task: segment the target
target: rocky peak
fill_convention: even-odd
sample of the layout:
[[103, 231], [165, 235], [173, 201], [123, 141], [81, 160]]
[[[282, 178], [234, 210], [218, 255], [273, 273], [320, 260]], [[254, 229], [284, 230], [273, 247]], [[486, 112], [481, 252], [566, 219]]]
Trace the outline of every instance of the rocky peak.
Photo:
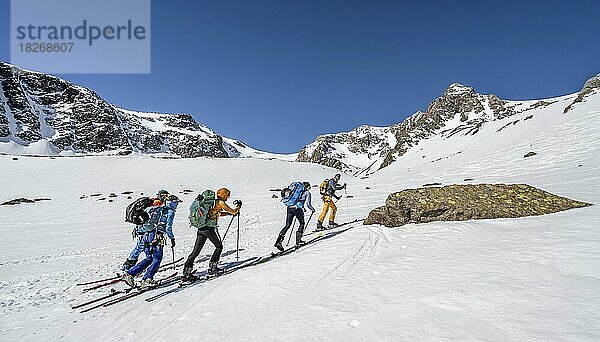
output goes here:
[[587, 80], [584, 84], [582, 88], [578, 93], [574, 101], [568, 106], [564, 109], [563, 113], [567, 113], [572, 109], [574, 105], [584, 102], [586, 97], [596, 92], [600, 91], [600, 73]]
[[462, 84], [460, 83], [455, 82], [455, 83], [450, 84], [443, 94], [446, 96], [457, 95], [461, 94], [474, 92], [473, 88]]
[[[145, 113], [125, 110], [108, 103], [92, 90], [70, 83], [54, 76], [22, 69], [0, 61], [0, 144], [9, 147], [16, 145], [27, 153], [44, 154], [46, 150], [51, 151], [88, 154], [93, 153], [126, 154], [134, 152], [141, 153], [168, 153], [183, 157], [197, 157], [201, 156], [222, 157], [241, 155], [233, 146], [225, 146], [222, 137], [198, 122], [190, 114], [169, 114]], [[39, 149], [50, 144], [51, 148]]]
[[600, 88], [600, 73], [586, 81], [582, 89], [582, 91], [595, 89]]
[[441, 95], [429, 104], [427, 111], [415, 113], [403, 121], [389, 127], [379, 128], [368, 126], [361, 126], [350, 132], [319, 136], [316, 141], [302, 149], [297, 160], [318, 163], [334, 167], [346, 172], [353, 172], [357, 174], [370, 173], [389, 165], [421, 141], [437, 134], [449, 137], [456, 134], [476, 134], [485, 122], [503, 118], [517, 113], [507, 101], [503, 100], [492, 94], [486, 95], [478, 93], [471, 87], [457, 83], [452, 83]]

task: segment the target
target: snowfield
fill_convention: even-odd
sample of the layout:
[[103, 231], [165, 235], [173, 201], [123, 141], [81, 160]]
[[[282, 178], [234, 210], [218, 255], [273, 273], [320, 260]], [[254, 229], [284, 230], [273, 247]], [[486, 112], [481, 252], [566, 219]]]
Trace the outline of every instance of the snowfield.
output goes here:
[[[365, 217], [372, 208], [382, 205], [389, 193], [434, 182], [446, 184], [485, 183], [526, 183], [562, 196], [595, 204], [590, 207], [536, 217], [476, 221], [412, 224], [396, 229], [356, 224], [297, 252], [149, 302], [143, 300], [164, 290], [156, 289], [119, 304], [82, 313], [70, 306], [108, 293], [110, 287], [84, 294], [76, 283], [113, 275], [133, 246], [129, 225], [123, 222], [124, 210], [129, 201], [122, 192], [153, 194], [163, 188], [176, 193], [188, 188], [195, 192], [184, 196], [175, 220], [176, 256], [188, 256], [196, 234], [187, 224], [187, 210], [195, 194], [207, 188], [229, 187], [233, 199], [242, 199], [240, 260], [269, 253], [286, 216], [283, 206], [268, 189], [279, 188], [295, 180], [306, 180], [315, 185], [337, 171], [319, 165], [253, 158], [233, 159], [159, 159], [146, 156], [48, 158], [0, 156], [2, 200], [49, 197], [51, 201], [0, 207], [0, 323], [0, 341], [283, 341], [596, 341], [600, 339], [600, 97], [596, 94], [563, 115], [564, 104], [556, 103], [542, 112], [527, 112], [488, 124], [475, 136], [434, 137], [420, 143], [392, 165], [364, 179], [342, 176], [352, 197], [339, 200], [338, 222]], [[235, 233], [225, 238], [223, 263], [235, 261]], [[197, 267], [204, 271], [212, 246], [207, 243]], [[313, 189], [314, 206], [320, 211], [318, 189]], [[498, 130], [512, 121], [533, 114], [531, 118]], [[220, 221], [222, 235], [229, 220], [226, 216]], [[165, 248], [165, 262], [171, 260], [171, 251]], [[523, 158], [530, 150], [538, 155]]]

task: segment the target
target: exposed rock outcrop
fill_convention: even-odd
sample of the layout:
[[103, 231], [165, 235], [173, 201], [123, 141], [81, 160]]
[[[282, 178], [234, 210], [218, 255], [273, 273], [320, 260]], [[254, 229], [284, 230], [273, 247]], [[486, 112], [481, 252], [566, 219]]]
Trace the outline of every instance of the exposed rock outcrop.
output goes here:
[[591, 94], [595, 92], [600, 91], [600, 74], [597, 75], [587, 80], [582, 89], [578, 93], [576, 98], [570, 105], [565, 108], [564, 113], [568, 112], [572, 109], [575, 104], [584, 102], [585, 98]]
[[389, 227], [396, 227], [411, 223], [422, 223], [434, 221], [459, 221], [481, 219], [512, 218], [547, 214], [570, 209], [590, 206], [590, 204], [555, 195], [525, 184], [481, 184], [477, 185], [453, 185], [436, 188], [409, 189], [388, 195], [385, 206], [372, 210], [364, 224], [379, 224]]
[[20, 146], [26, 147], [34, 143], [42, 142], [50, 145], [49, 151], [71, 151], [75, 153], [100, 153], [117, 154], [166, 152], [180, 157], [195, 157], [206, 156], [224, 158], [242, 155], [233, 145], [224, 143], [223, 138], [209, 128], [200, 124], [190, 114], [166, 114], [135, 112], [119, 108], [107, 102], [90, 89], [73, 84], [54, 76], [22, 69], [0, 61], [0, 142], [13, 142]]

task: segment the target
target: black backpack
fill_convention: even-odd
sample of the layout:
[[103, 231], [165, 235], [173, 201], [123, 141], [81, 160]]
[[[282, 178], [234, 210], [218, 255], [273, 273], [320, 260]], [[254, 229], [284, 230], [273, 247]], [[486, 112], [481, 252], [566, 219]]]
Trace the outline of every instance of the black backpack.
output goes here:
[[149, 220], [149, 216], [145, 209], [150, 206], [153, 202], [152, 198], [146, 197], [141, 197], [136, 200], [127, 206], [125, 213], [125, 222], [133, 223], [137, 225], [141, 225], [145, 223]]

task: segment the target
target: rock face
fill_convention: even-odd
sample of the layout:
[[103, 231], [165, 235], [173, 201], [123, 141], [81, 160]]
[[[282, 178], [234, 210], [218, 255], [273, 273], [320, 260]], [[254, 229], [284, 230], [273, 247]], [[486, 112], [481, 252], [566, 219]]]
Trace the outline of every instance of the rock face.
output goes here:
[[24, 148], [42, 144], [50, 147], [46, 150], [57, 152], [68, 151], [75, 153], [106, 153], [111, 154], [148, 153], [165, 152], [181, 157], [234, 157], [241, 155], [234, 146], [223, 141], [222, 137], [207, 127], [197, 123], [190, 114], [166, 114], [135, 112], [119, 108], [105, 101], [94, 92], [86, 88], [72, 84], [55, 76], [24, 70], [9, 64], [0, 62], [0, 142], [11, 142]]
[[584, 102], [585, 98], [591, 94], [600, 91], [600, 74], [597, 75], [587, 80], [582, 89], [578, 92], [577, 97], [570, 105], [565, 108], [564, 113], [568, 112], [578, 103]]
[[540, 215], [576, 208], [590, 206], [590, 204], [573, 200], [552, 194], [525, 184], [508, 185], [504, 184], [480, 184], [478, 185], [453, 185], [437, 188], [430, 188], [408, 189], [389, 195], [384, 206], [371, 211], [364, 224], [379, 224], [389, 227], [396, 227], [411, 223], [422, 223], [434, 221], [459, 221], [480, 219], [511, 218]]
[[[389, 127], [382, 127], [362, 126], [350, 132], [324, 135], [317, 137], [316, 141], [304, 147], [299, 153], [297, 161], [313, 162], [333, 167], [346, 172], [371, 172], [387, 166], [410, 149], [420, 141], [438, 133], [450, 136], [460, 133], [467, 134], [476, 134], [484, 122], [499, 119], [510, 116], [516, 113], [514, 105], [493, 95], [485, 95], [477, 93], [470, 87], [455, 83], [450, 85], [442, 95], [431, 103], [426, 112], [417, 112], [402, 122]], [[456, 118], [458, 124], [450, 126], [446, 124]], [[357, 164], [355, 160], [362, 160], [362, 164]]]
[[[449, 86], [440, 97], [431, 102], [425, 112], [417, 112], [400, 123], [387, 127], [361, 126], [349, 132], [322, 135], [299, 152], [297, 160], [300, 161], [317, 163], [333, 167], [345, 172], [357, 175], [372, 173], [391, 164], [421, 142], [435, 136], [439, 136], [444, 139], [457, 135], [476, 135], [486, 123], [507, 118], [531, 110], [541, 110], [557, 102], [556, 99], [535, 101], [517, 101], [503, 100], [492, 94], [485, 95], [476, 92], [470, 87], [455, 83]], [[573, 95], [574, 101], [563, 110], [567, 112], [574, 104], [584, 101], [587, 96], [600, 90], [600, 74], [587, 81], [579, 93]], [[510, 125], [516, 124], [518, 120], [506, 124], [498, 132]], [[523, 120], [532, 119], [531, 115]]]

